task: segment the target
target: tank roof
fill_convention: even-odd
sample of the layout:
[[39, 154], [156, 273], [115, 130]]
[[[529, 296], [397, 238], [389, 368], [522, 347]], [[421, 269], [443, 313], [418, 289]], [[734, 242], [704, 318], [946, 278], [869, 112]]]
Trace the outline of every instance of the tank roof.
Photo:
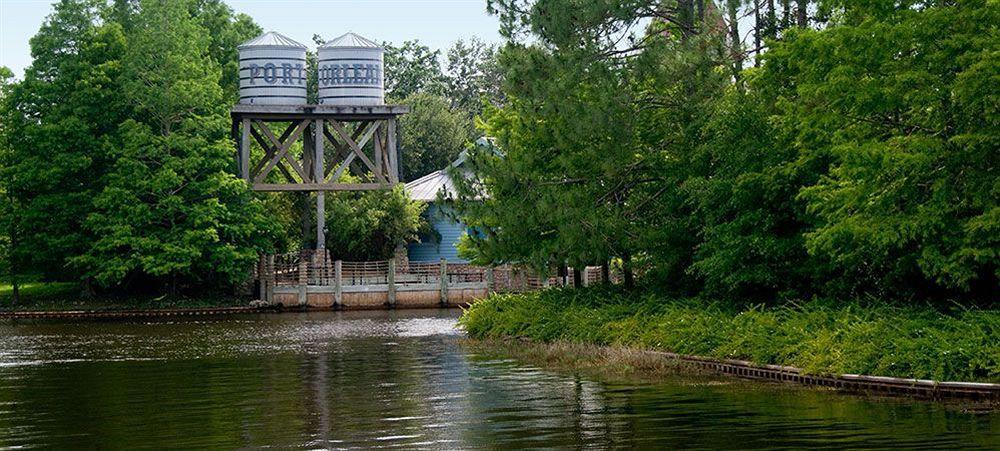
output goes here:
[[250, 47], [274, 47], [297, 48], [306, 49], [306, 46], [288, 37], [274, 31], [270, 31], [243, 43], [238, 46], [239, 49]]
[[332, 40], [320, 46], [319, 48], [368, 48], [381, 49], [382, 47], [377, 43], [352, 32], [348, 32], [343, 35]]

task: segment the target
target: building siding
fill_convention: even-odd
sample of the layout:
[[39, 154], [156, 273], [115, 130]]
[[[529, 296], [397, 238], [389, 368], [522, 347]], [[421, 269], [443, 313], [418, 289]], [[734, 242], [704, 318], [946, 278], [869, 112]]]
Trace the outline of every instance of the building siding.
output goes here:
[[459, 257], [456, 246], [462, 235], [466, 233], [466, 226], [448, 217], [447, 213], [452, 211], [449, 206], [430, 203], [423, 214], [425, 218], [431, 226], [440, 236], [440, 242], [435, 235], [421, 235], [419, 243], [413, 243], [408, 246], [408, 257], [411, 262], [428, 262], [439, 261], [444, 257], [448, 262], [463, 263], [468, 262]]

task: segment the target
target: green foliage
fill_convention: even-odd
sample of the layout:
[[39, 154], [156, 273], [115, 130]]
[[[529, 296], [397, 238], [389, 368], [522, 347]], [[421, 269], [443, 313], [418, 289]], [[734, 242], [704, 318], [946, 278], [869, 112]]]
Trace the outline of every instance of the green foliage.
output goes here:
[[504, 94], [501, 89], [503, 77], [497, 57], [497, 48], [474, 37], [467, 42], [459, 40], [447, 51], [446, 71], [448, 86], [447, 93], [455, 108], [465, 111], [471, 118], [482, 114], [484, 105], [488, 104], [496, 106], [503, 104]]
[[[802, 191], [802, 197], [822, 222], [806, 236], [809, 251], [846, 268], [867, 267], [876, 274], [873, 283], [895, 286], [927, 283], [962, 292], [995, 284], [1000, 276], [1000, 185], [995, 174], [1000, 163], [1000, 115], [997, 110], [1000, 99], [996, 87], [1000, 77], [1000, 37], [995, 26], [1000, 19], [997, 5], [984, 1], [961, 1], [955, 5], [870, 13], [853, 24], [799, 35], [792, 43], [773, 52], [775, 61], [795, 74], [798, 101], [788, 114], [795, 114], [790, 125], [805, 132], [819, 124], [837, 131], [821, 142], [807, 143], [813, 152], [829, 154], [835, 162], [827, 176]], [[801, 54], [813, 55], [804, 66]]]
[[[809, 2], [784, 3], [780, 26], [773, 6], [766, 16], [766, 52], [757, 54], [754, 68], [743, 69], [743, 44], [736, 40], [741, 2], [726, 2], [726, 19], [700, 2], [681, 2], [676, 9], [661, 9], [656, 1], [606, 2], [499, 0], [491, 2], [512, 42], [499, 52], [506, 102], [485, 111], [482, 127], [502, 152], [473, 152], [469, 165], [475, 176], [460, 186], [458, 207], [466, 223], [484, 232], [463, 242], [463, 252], [482, 262], [518, 261], [544, 268], [566, 263], [576, 266], [621, 258], [627, 268], [640, 259], [650, 265], [649, 280], [677, 292], [765, 300], [870, 294], [900, 298], [945, 298], [956, 295], [995, 300], [1000, 280], [1000, 186], [995, 175], [1000, 144], [996, 85], [1000, 78], [997, 5], [983, 0], [882, 4], [849, 0], [817, 2], [814, 16]], [[648, 20], [642, 33], [629, 27]]]
[[383, 44], [385, 49], [384, 60], [385, 89], [387, 98], [391, 101], [398, 101], [418, 92], [426, 92], [440, 95], [444, 93], [447, 85], [446, 79], [442, 71], [439, 59], [440, 55], [440, 50], [432, 50], [418, 41], [414, 40], [405, 42], [400, 46], [395, 46], [388, 43]]
[[1000, 381], [1000, 347], [995, 338], [1000, 326], [1000, 311], [955, 307], [943, 311], [924, 306], [897, 306], [861, 301], [837, 302], [815, 301], [801, 305], [790, 304], [774, 307], [744, 306], [694, 299], [665, 299], [653, 294], [627, 295], [610, 290], [549, 290], [527, 294], [497, 295], [472, 305], [459, 321], [473, 338], [526, 338], [545, 342], [566, 341], [590, 344], [634, 347], [710, 357], [748, 360], [760, 364], [792, 365], [815, 374], [860, 374], [928, 379], [995, 382]]
[[123, 122], [113, 143], [113, 163], [104, 179], [105, 185], [93, 201], [94, 208], [84, 226], [96, 237], [85, 254], [70, 259], [74, 265], [104, 286], [120, 285], [132, 278], [151, 278], [175, 285], [177, 278], [189, 283], [205, 283], [216, 277], [231, 284], [244, 278], [259, 252], [267, 248], [266, 232], [268, 228], [261, 205], [253, 200], [244, 183], [228, 172], [232, 150], [226, 137], [228, 119], [223, 106], [218, 65], [209, 57], [207, 33], [190, 16], [183, 3], [151, 0], [140, 3], [141, 12], [128, 35], [129, 46], [122, 59], [124, 95], [133, 102], [137, 117]]
[[12, 285], [0, 284], [0, 311], [108, 311], [172, 309], [234, 307], [246, 307], [246, 302], [244, 298], [227, 294], [201, 290], [198, 297], [168, 296], [158, 294], [111, 292], [99, 297], [89, 296], [82, 292], [78, 284], [66, 282], [44, 282], [30, 281], [22, 284], [20, 288], [20, 302], [16, 304], [10, 302], [12, 295]]
[[208, 57], [221, 66], [221, 77], [220, 84], [223, 89], [225, 103], [229, 105], [238, 101], [239, 77], [238, 45], [261, 34], [263, 30], [246, 14], [235, 14], [232, 9], [221, 0], [199, 0], [190, 3], [189, 9], [192, 16], [206, 32], [209, 38], [208, 47]]
[[[477, 176], [460, 188], [461, 200], [458, 205], [467, 223], [483, 231], [482, 237], [470, 239], [469, 245], [487, 262], [522, 261], [543, 268], [565, 263], [576, 266], [621, 258], [628, 269], [634, 260], [653, 256], [663, 274], [682, 282], [695, 245], [695, 224], [680, 188], [691, 169], [689, 159], [699, 140], [699, 125], [705, 121], [710, 99], [721, 93], [726, 81], [717, 69], [718, 54], [704, 49], [718, 48], [720, 36], [709, 33], [698, 39], [658, 38], [664, 31], [652, 27], [644, 53], [622, 58], [617, 49], [619, 35], [609, 31], [629, 20], [627, 11], [636, 5], [615, 5], [610, 3], [546, 2], [537, 4], [526, 25], [545, 45], [508, 44], [500, 53], [506, 99], [502, 108], [487, 108], [482, 125], [489, 136], [494, 137], [503, 157], [492, 151], [474, 153], [470, 164]], [[635, 20], [643, 13], [631, 9]]]
[[422, 202], [412, 201], [401, 184], [388, 191], [368, 191], [356, 193], [337, 192], [327, 194], [326, 201], [327, 219], [326, 247], [334, 258], [345, 260], [362, 261], [384, 260], [392, 257], [397, 246], [416, 240], [419, 232], [426, 225], [422, 223], [421, 214], [426, 206]]
[[401, 168], [403, 181], [411, 181], [429, 173], [442, 169], [455, 160], [469, 138], [468, 121], [463, 113], [451, 108], [446, 98], [428, 93], [418, 92], [403, 99], [401, 103], [411, 107], [411, 112], [399, 118], [399, 146], [402, 157]]
[[26, 70], [24, 80], [12, 85], [4, 106], [5, 139], [8, 152], [1, 168], [8, 195], [15, 201], [7, 212], [14, 215], [18, 231], [14, 254], [28, 272], [37, 272], [51, 278], [76, 278], [66, 272], [66, 258], [82, 253], [90, 239], [81, 222], [91, 211], [91, 200], [101, 185], [101, 178], [109, 162], [105, 141], [125, 118], [128, 108], [121, 94], [121, 57], [126, 46], [122, 26], [114, 22], [100, 22], [102, 2], [65, 0], [58, 3], [39, 31], [30, 41], [34, 60]]
[[798, 168], [794, 149], [779, 142], [778, 134], [768, 119], [767, 104], [758, 94], [730, 90], [717, 104], [701, 132], [702, 140], [691, 160], [692, 174], [684, 183], [684, 193], [693, 209], [693, 214], [700, 222], [700, 240], [688, 271], [703, 280], [705, 293], [717, 296], [762, 298], [808, 296], [821, 271], [808, 255], [804, 246], [803, 232], [810, 226], [803, 220], [805, 207], [794, 199], [807, 176], [813, 175]]
[[263, 212], [242, 183], [226, 173], [231, 163], [231, 147], [227, 139], [228, 123], [225, 107], [236, 95], [235, 77], [223, 78], [220, 67], [236, 67], [236, 43], [259, 31], [249, 18], [236, 15], [219, 0], [187, 1], [106, 2], [98, 0], [61, 0], [31, 42], [33, 61], [22, 81], [11, 84], [3, 100], [3, 187], [10, 201], [4, 211], [5, 234], [21, 271], [52, 279], [95, 281], [114, 288], [139, 280], [178, 284], [236, 281], [249, 269], [258, 250], [268, 247], [269, 225], [263, 222]]

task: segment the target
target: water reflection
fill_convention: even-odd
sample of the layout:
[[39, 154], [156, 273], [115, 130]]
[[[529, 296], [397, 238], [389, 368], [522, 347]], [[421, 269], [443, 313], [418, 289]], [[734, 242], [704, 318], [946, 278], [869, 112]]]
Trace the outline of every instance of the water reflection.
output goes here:
[[928, 403], [902, 401], [880, 402], [827, 393], [717, 379], [674, 378], [657, 384], [610, 383], [544, 370], [500, 357], [477, 354], [463, 346], [454, 311], [399, 311], [268, 315], [206, 320], [129, 322], [8, 322], [0, 324], [0, 446], [96, 447], [103, 446], [190, 447], [282, 447], [339, 448], [407, 446], [424, 448], [573, 447], [890, 447], [994, 448], [1000, 445], [1000, 417], [966, 414]]

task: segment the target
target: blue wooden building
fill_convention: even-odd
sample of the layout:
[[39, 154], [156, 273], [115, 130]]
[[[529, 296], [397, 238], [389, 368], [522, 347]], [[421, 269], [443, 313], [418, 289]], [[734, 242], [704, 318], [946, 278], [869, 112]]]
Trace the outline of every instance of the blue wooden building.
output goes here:
[[452, 263], [465, 263], [466, 260], [459, 258], [456, 246], [462, 235], [468, 233], [468, 227], [454, 219], [454, 212], [448, 200], [440, 201], [438, 194], [442, 192], [445, 198], [454, 197], [455, 191], [454, 184], [449, 173], [451, 168], [459, 168], [459, 174], [467, 156], [464, 150], [449, 167], [426, 175], [405, 185], [412, 200], [429, 203], [423, 215], [434, 231], [420, 235], [420, 242], [408, 245], [407, 254], [410, 262], [436, 262], [443, 258]]

